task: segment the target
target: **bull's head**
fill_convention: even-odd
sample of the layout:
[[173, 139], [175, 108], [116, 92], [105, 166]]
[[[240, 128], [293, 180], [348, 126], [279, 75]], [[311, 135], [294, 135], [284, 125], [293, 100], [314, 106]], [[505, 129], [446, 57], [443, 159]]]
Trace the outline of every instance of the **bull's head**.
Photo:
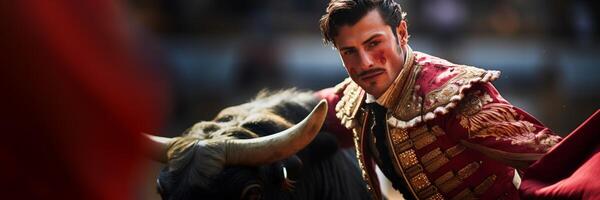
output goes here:
[[[301, 166], [302, 162], [295, 154], [309, 144], [318, 133], [325, 118], [327, 110], [327, 105], [325, 101], [318, 103], [310, 93], [298, 93], [294, 91], [281, 93], [277, 96], [259, 97], [255, 101], [237, 106], [227, 108], [220, 112], [214, 120], [197, 123], [182, 136], [175, 138], [166, 138], [150, 136], [156, 146], [164, 151], [156, 156], [168, 165], [160, 173], [158, 181], [159, 191], [164, 199], [260, 199], [263, 193], [274, 193], [269, 190], [288, 190], [293, 189], [293, 181], [288, 177]], [[312, 105], [314, 109], [310, 112]]]

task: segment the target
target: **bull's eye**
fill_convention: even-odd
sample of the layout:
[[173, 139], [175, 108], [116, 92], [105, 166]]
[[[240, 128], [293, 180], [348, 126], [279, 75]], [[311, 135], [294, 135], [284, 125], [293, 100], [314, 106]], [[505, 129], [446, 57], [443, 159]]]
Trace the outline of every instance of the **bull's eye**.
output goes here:
[[256, 121], [252, 122], [248, 122], [241, 125], [244, 128], [258, 134], [262, 136], [267, 135], [269, 135], [280, 131], [285, 129], [283, 127], [279, 126], [274, 122], [270, 121]]
[[242, 192], [240, 199], [245, 200], [258, 200], [262, 199], [262, 187], [258, 184], [252, 184], [247, 186], [246, 186]]
[[231, 115], [224, 115], [226, 116], [222, 116], [216, 119], [215, 121], [218, 122], [227, 122], [232, 121], [234, 117]]

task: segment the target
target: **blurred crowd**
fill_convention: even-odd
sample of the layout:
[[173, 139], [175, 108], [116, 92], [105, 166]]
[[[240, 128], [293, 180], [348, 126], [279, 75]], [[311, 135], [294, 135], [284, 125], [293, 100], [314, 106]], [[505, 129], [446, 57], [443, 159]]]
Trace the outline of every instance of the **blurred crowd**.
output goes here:
[[[241, 1], [128, 0], [128, 6], [131, 22], [153, 38], [161, 52], [164, 64], [173, 71], [175, 108], [167, 129], [175, 135], [195, 121], [211, 118], [219, 108], [248, 100], [261, 89], [277, 89], [293, 87], [304, 89], [316, 89], [333, 86], [346, 76], [336, 51], [322, 44], [318, 27], [318, 20], [323, 13], [327, 2], [323, 0], [257, 1]], [[479, 1], [473, 0], [426, 0], [416, 1], [399, 1], [407, 15], [412, 49], [441, 57], [456, 63], [501, 70], [504, 74], [496, 84], [508, 100], [530, 112], [559, 133], [566, 134], [600, 105], [597, 100], [600, 96], [600, 61], [599, 34], [597, 6], [589, 1], [539, 0], [524, 1], [512, 0]]]

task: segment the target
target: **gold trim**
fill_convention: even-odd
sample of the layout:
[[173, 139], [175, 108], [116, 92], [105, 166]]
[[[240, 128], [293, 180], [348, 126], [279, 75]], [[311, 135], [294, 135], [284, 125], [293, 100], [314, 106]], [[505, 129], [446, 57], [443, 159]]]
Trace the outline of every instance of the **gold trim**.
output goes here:
[[[363, 146], [364, 145], [362, 137], [365, 130], [363, 129], [366, 127], [359, 127], [360, 129], [361, 130], [353, 129], [356, 156], [359, 166], [363, 180], [366, 182], [366, 186], [368, 191], [373, 197], [376, 200], [382, 199], [381, 196], [381, 191], [376, 191], [376, 188], [374, 188], [374, 184], [367, 170], [365, 162], [366, 160], [362, 152], [364, 151]], [[366, 124], [367, 117], [363, 115], [363, 124]]]
[[[397, 175], [401, 177], [404, 181], [405, 183], [409, 184], [409, 180], [407, 178], [406, 174], [403, 169], [400, 165], [398, 155], [396, 154], [396, 150], [397, 149], [390, 145], [392, 144], [391, 138], [389, 132], [389, 126], [386, 126], [386, 133], [385, 135], [387, 139], [387, 143], [386, 144], [388, 148], [387, 148], [390, 154], [391, 155], [392, 155], [394, 159], [392, 162], [395, 171]], [[411, 194], [405, 194], [408, 195], [412, 195], [412, 197], [418, 197], [417, 194], [413, 188], [409, 186], [408, 188]]]
[[497, 176], [496, 175], [492, 175], [488, 177], [478, 185], [474, 188], [474, 193], [479, 196], [485, 193], [493, 184], [497, 178]]
[[444, 200], [443, 194], [442, 196], [440, 193], [437, 193], [433, 195], [430, 197], [426, 199], [428, 200]]
[[[401, 97], [391, 105], [386, 106], [392, 111], [393, 117], [388, 119], [388, 123], [393, 126], [400, 128], [410, 128], [423, 121], [427, 121], [433, 119], [438, 116], [448, 113], [452, 109], [456, 107], [458, 102], [462, 99], [466, 90], [476, 83], [486, 83], [499, 78], [500, 72], [491, 70], [490, 71], [464, 65], [458, 65], [450, 63], [444, 60], [427, 55], [418, 55], [427, 59], [416, 61], [419, 58], [415, 58], [415, 63], [402, 89], [395, 89], [400, 91]], [[443, 72], [438, 72], [433, 76], [440, 76], [439, 80], [444, 80], [442, 76], [451, 78], [446, 80], [441, 86], [424, 95], [418, 95], [421, 85], [415, 84], [416, 80], [423, 67], [435, 67], [431, 62], [440, 62]]]
[[421, 164], [416, 164], [415, 166], [411, 167], [406, 170], [407, 175], [410, 177], [416, 176], [418, 174], [423, 172], [423, 168]]
[[392, 142], [392, 144], [397, 145], [407, 140], [409, 137], [407, 133], [406, 129], [392, 128], [390, 131]]
[[403, 169], [406, 169], [418, 163], [417, 157], [415, 151], [411, 149], [398, 154], [399, 160]]
[[339, 102], [335, 105], [336, 117], [341, 120], [342, 125], [349, 129], [355, 128], [357, 124], [356, 118], [355, 118], [361, 105], [362, 105], [365, 93], [360, 87], [349, 78], [347, 78], [335, 88], [343, 88], [343, 94]]
[[427, 126], [423, 125], [425, 126], [421, 126], [417, 128], [413, 129], [413, 130], [412, 132], [411, 130], [409, 134], [410, 138], [415, 138], [423, 134], [428, 132], [429, 131], [427, 127]]
[[420, 173], [415, 176], [411, 178], [410, 177], [410, 182], [416, 191], [420, 191], [425, 188], [431, 185], [431, 183], [425, 173]]
[[431, 144], [437, 140], [437, 137], [431, 134], [427, 133], [428, 134], [423, 134], [418, 137], [414, 139], [414, 145], [417, 150], [421, 149], [426, 146]]
[[447, 181], [439, 185], [438, 186], [441, 191], [445, 193], [449, 193], [450, 192], [462, 184], [463, 181], [458, 178], [455, 175], [454, 177]]
[[458, 144], [454, 146], [449, 148], [445, 151], [446, 155], [451, 158], [456, 156], [463, 152], [466, 148], [466, 147], [460, 144]]
[[414, 144], [412, 140], [408, 140], [406, 141], [401, 143], [397, 145], [394, 145], [394, 147], [398, 152], [402, 152], [406, 151], [410, 149], [414, 146]]
[[462, 180], [464, 180], [466, 179], [474, 173], [479, 169], [480, 165], [478, 162], [473, 162], [469, 164], [461, 169], [457, 172], [458, 176], [456, 176]]
[[438, 169], [450, 161], [449, 160], [446, 156], [441, 155], [437, 157], [432, 161], [429, 163], [423, 165], [425, 165], [425, 169], [430, 173], [432, 173], [436, 171]]
[[455, 174], [454, 172], [450, 171], [444, 174], [435, 180], [434, 182], [439, 188], [442, 192], [447, 193], [451, 192], [453, 190], [462, 184], [467, 178], [473, 174], [479, 169], [480, 165], [479, 163], [475, 162], [474, 162], [467, 165], [461, 169]]
[[440, 148], [439, 147], [429, 152], [421, 157], [421, 162], [425, 164], [428, 163], [440, 155], [442, 155], [442, 152]]
[[420, 199], [427, 199], [427, 198], [432, 196], [436, 194], [439, 194], [438, 190], [435, 186], [431, 185], [430, 185], [418, 193]]

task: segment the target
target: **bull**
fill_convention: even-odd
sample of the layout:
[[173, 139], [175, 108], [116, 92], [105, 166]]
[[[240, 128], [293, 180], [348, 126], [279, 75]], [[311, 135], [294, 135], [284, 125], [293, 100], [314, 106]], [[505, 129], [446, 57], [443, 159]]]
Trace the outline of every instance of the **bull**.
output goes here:
[[180, 137], [168, 138], [149, 136], [159, 153], [155, 157], [166, 164], [159, 174], [157, 181], [157, 187], [162, 199], [339, 199], [371, 199], [354, 158], [348, 150], [339, 149], [336, 138], [332, 134], [319, 131], [327, 113], [327, 105], [325, 101], [319, 102], [311, 92], [303, 92], [292, 89], [273, 93], [262, 92], [253, 101], [224, 109], [212, 121], [203, 121], [195, 124]]

